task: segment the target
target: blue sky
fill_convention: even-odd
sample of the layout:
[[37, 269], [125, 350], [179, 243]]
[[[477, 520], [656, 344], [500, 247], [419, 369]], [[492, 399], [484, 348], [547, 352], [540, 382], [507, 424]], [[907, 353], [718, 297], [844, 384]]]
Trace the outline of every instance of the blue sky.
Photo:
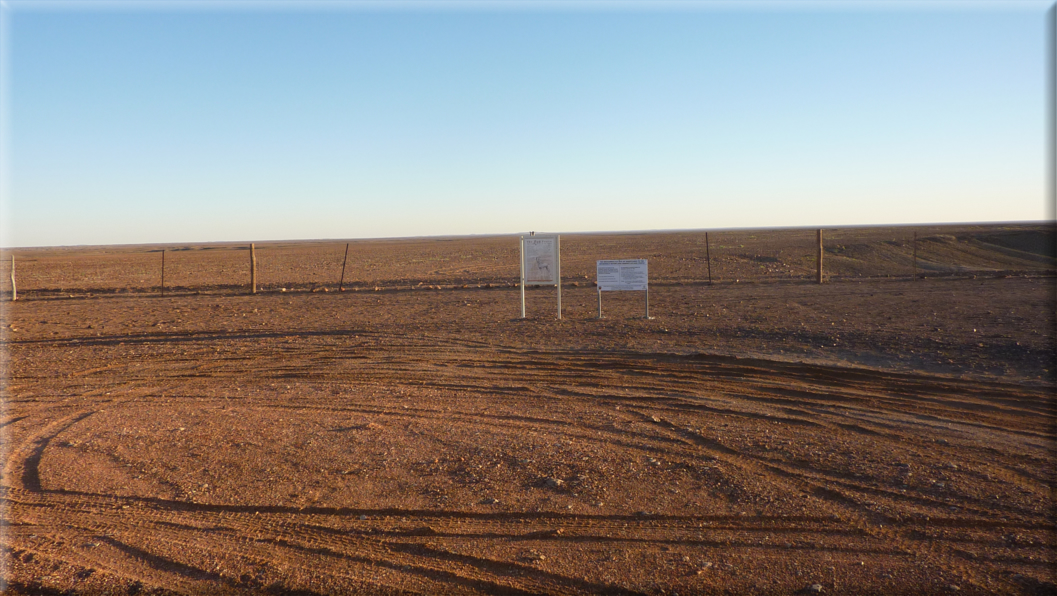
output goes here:
[[788, 3], [595, 4], [315, 4], [311, 9], [289, 4], [38, 4], [16, 1], [3, 4], [3, 246], [190, 242], [588, 231], [1035, 220], [1054, 217], [1046, 195], [1046, 3]]

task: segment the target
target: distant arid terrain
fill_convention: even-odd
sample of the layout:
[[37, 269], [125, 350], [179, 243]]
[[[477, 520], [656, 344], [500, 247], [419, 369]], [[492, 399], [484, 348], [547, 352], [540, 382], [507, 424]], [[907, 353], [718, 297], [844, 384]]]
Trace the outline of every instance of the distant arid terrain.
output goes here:
[[[724, 231], [655, 233], [562, 235], [562, 319], [557, 318], [555, 288], [529, 288], [526, 319], [520, 319], [517, 236], [351, 241], [340, 292], [346, 241], [255, 243], [257, 293], [250, 293], [249, 244], [231, 244], [13, 249], [2, 257], [1, 558], [7, 594], [1057, 594], [1057, 383], [1055, 226], [1051, 224], [832, 229], [824, 232], [825, 283], [815, 283], [815, 230]], [[643, 292], [605, 292], [601, 320], [594, 285], [596, 259], [649, 260], [649, 320]], [[11, 303], [11, 254], [15, 257], [18, 300]]]

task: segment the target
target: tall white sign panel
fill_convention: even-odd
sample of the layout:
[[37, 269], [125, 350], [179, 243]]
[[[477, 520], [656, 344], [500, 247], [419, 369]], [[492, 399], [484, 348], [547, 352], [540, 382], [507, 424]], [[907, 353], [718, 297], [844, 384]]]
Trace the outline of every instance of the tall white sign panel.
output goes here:
[[525, 285], [556, 285], [558, 278], [558, 236], [531, 236], [522, 238], [523, 247], [522, 268]]
[[646, 259], [631, 259], [627, 260], [597, 260], [597, 283], [599, 291], [643, 291], [648, 290], [648, 265]]
[[538, 235], [520, 236], [521, 260], [521, 317], [525, 319], [525, 285], [552, 285], [557, 287], [557, 298], [558, 318], [561, 319], [560, 249], [560, 235]]

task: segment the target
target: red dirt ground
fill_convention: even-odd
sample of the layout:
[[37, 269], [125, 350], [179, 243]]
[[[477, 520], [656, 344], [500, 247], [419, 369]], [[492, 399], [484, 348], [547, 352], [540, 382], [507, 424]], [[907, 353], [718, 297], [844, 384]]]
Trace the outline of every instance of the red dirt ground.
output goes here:
[[[562, 236], [563, 320], [556, 320], [554, 288], [527, 291], [529, 319], [519, 320], [516, 237], [353, 242], [344, 292], [335, 291], [345, 243], [272, 243], [257, 245], [259, 293], [246, 293], [248, 250], [232, 246], [166, 247], [166, 296], [158, 295], [160, 246], [17, 250], [18, 302], [3, 302], [2, 529], [0, 560], [8, 594], [404, 594], [791, 594], [1051, 594], [1057, 591], [1055, 356], [1053, 225], [918, 229], [918, 274], [913, 278], [913, 229], [827, 231], [827, 284], [812, 284], [814, 231], [710, 233], [709, 257], [715, 284], [707, 284], [703, 233]], [[607, 293], [600, 321], [592, 267], [600, 258], [649, 258], [651, 320], [644, 319], [642, 293]]]

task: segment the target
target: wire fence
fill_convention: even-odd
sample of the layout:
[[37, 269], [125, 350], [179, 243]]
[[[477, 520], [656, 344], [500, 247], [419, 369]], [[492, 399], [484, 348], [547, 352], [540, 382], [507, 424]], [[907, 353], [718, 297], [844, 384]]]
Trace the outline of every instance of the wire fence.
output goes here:
[[[255, 245], [257, 290], [262, 292], [337, 291], [344, 263], [344, 289], [352, 291], [515, 286], [519, 280], [518, 243], [515, 236], [263, 243]], [[823, 230], [823, 278], [830, 283], [854, 279], [898, 279], [982, 275], [1053, 275], [1057, 266], [1057, 236], [1054, 224], [840, 228]], [[780, 229], [608, 234], [568, 234], [562, 236], [562, 285], [591, 285], [597, 259], [649, 259], [650, 285], [721, 283], [815, 282], [818, 255], [817, 229]], [[164, 291], [171, 293], [204, 292], [244, 292], [250, 289], [250, 244], [33, 248], [4, 250], [0, 256], [0, 291], [7, 300], [11, 295], [11, 257], [15, 258], [18, 297], [26, 298], [95, 293], [161, 293], [164, 254]]]

